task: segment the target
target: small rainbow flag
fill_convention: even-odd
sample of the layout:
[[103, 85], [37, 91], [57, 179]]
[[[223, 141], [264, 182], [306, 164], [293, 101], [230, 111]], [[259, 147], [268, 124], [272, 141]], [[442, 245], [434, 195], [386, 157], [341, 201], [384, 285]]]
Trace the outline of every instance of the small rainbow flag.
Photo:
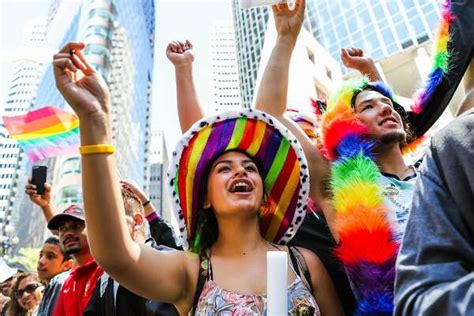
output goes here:
[[78, 153], [79, 139], [79, 120], [77, 116], [53, 106], [47, 106], [27, 113], [23, 115], [13, 116], [3, 116], [3, 122], [11, 137], [16, 140], [32, 162], [46, 158], [58, 156], [62, 154], [73, 154]]

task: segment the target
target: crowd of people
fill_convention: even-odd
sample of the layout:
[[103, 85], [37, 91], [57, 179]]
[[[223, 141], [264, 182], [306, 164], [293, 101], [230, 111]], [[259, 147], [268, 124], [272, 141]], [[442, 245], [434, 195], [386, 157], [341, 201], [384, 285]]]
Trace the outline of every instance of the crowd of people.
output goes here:
[[341, 49], [341, 59], [345, 65], [360, 72], [364, 76], [347, 81], [327, 102], [313, 101], [314, 111], [306, 113], [286, 108], [290, 62], [305, 16], [305, 0], [296, 0], [292, 9], [285, 3], [272, 6], [277, 38], [259, 86], [254, 108], [237, 110], [206, 117], [194, 87], [192, 43], [176, 41], [169, 44], [165, 53], [175, 68], [178, 114], [183, 136], [172, 155], [168, 180], [179, 228], [176, 232], [161, 217], [145, 193], [132, 181], [120, 181], [112, 141], [110, 93], [105, 82], [82, 55], [85, 44], [70, 42], [53, 57], [53, 66], [57, 88], [80, 119], [83, 206], [71, 205], [60, 212], [52, 205], [50, 184], [45, 183], [45, 194], [39, 195], [31, 182], [25, 188], [32, 201], [39, 206], [54, 237], [48, 238], [41, 249], [36, 272], [12, 270], [2, 276], [2, 293], [11, 299], [3, 305], [3, 315], [267, 315], [266, 252], [275, 250], [286, 252], [289, 262], [287, 274], [288, 314], [294, 315], [468, 315], [474, 312], [474, 224], [473, 203], [474, 181], [470, 163], [474, 157], [474, 101], [474, 63], [471, 59], [464, 81], [466, 96], [455, 119], [433, 138], [420, 168], [407, 163], [402, 150], [418, 137], [420, 120], [401, 105], [370, 59], [358, 48]]

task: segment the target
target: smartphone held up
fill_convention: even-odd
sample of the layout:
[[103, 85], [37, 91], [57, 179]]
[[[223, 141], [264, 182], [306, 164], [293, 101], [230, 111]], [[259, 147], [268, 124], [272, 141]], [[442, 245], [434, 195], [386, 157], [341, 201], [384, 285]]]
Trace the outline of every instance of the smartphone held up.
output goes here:
[[33, 166], [32, 170], [32, 174], [31, 183], [36, 186], [36, 188], [37, 194], [42, 195], [45, 193], [45, 186], [47, 175], [47, 167], [45, 166]]

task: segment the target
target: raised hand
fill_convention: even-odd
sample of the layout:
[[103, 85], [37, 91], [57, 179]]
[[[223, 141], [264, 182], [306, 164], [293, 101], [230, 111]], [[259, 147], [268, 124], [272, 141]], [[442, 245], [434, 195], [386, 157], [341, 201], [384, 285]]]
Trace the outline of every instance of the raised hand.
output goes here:
[[188, 39], [184, 43], [179, 41], [174, 41], [168, 44], [166, 51], [166, 55], [169, 60], [176, 66], [191, 64], [193, 63], [194, 59], [193, 45]]
[[364, 56], [364, 53], [362, 49], [358, 48], [350, 47], [352, 48], [341, 48], [341, 59], [344, 65], [347, 67], [358, 71], [364, 75], [368, 76], [371, 81], [376, 81], [380, 80], [383, 81], [383, 77], [379, 72], [372, 58]]
[[[37, 194], [36, 186], [31, 183], [31, 179], [29, 178], [28, 183], [25, 187], [25, 191], [29, 197], [32, 202], [40, 207], [47, 222], [55, 215], [58, 213], [55, 208], [51, 203], [51, 193], [52, 189], [49, 183], [44, 184], [45, 189], [45, 193], [42, 195]], [[56, 234], [55, 230], [52, 232]]]
[[192, 43], [188, 39], [184, 42], [175, 41], [168, 44], [166, 51], [167, 58], [172, 62], [175, 68], [175, 74], [177, 97], [178, 115], [181, 129], [183, 133], [189, 129], [194, 123], [204, 117], [204, 112], [200, 104], [197, 92], [194, 84], [193, 67], [194, 56]]
[[107, 114], [110, 110], [110, 96], [109, 91], [105, 82], [99, 73], [98, 74], [87, 61], [81, 51], [86, 46], [82, 43], [78, 43], [70, 42], [60, 50], [61, 51], [53, 56], [53, 69], [57, 87], [67, 102], [80, 117], [91, 116], [98, 114]]
[[137, 196], [142, 204], [147, 201], [148, 201], [149, 198], [148, 197], [143, 191], [143, 190], [139, 188], [137, 184], [130, 180], [124, 180], [120, 182], [120, 183], [122, 187], [123, 188], [131, 192]]
[[304, 21], [304, 13], [306, 4], [306, 0], [296, 0], [293, 9], [289, 9], [288, 3], [279, 4], [272, 7], [275, 21], [275, 25], [277, 32], [279, 36], [284, 36], [289, 35], [295, 39], [296, 39], [300, 31]]
[[352, 47], [350, 48], [342, 48], [341, 51], [341, 59], [344, 65], [349, 68], [357, 70], [365, 69], [369, 66], [367, 65], [373, 64], [373, 60], [371, 58], [364, 56], [364, 54], [363, 50], [359, 48]]
[[31, 178], [30, 180], [29, 178], [28, 183], [25, 187], [25, 191], [28, 195], [31, 201], [42, 208], [49, 206], [50, 206], [51, 198], [51, 187], [49, 183], [45, 183], [44, 185], [45, 189], [45, 193], [42, 195], [38, 194], [36, 190], [36, 186], [31, 183]]

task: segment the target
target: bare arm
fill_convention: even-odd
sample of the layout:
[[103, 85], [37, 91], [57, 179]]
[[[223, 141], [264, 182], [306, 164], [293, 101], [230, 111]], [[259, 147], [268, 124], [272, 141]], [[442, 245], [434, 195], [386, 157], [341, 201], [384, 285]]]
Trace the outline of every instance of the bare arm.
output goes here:
[[383, 77], [378, 70], [372, 58], [364, 56], [364, 53], [362, 49], [358, 48], [350, 47], [352, 48], [341, 48], [341, 59], [344, 65], [347, 67], [358, 71], [362, 74], [368, 76], [370, 81], [383, 81]]
[[203, 111], [198, 98], [194, 83], [193, 72], [193, 66], [194, 56], [192, 50], [193, 46], [191, 42], [187, 41], [185, 43], [179, 42], [173, 42], [168, 45], [166, 52], [167, 57], [173, 64], [175, 68], [175, 75], [176, 81], [178, 113], [181, 129], [184, 134], [194, 123], [204, 117]]
[[[146, 246], [135, 243], [132, 239], [127, 228], [116, 163], [114, 154], [88, 154], [82, 156], [82, 184], [88, 236], [93, 255], [98, 264], [120, 283], [141, 296], [175, 304], [183, 311], [190, 306], [197, 277], [198, 265], [197, 256], [178, 251], [160, 252]], [[112, 143], [110, 120], [110, 96], [107, 86], [99, 74], [87, 63], [81, 51], [85, 45], [81, 43], [68, 43], [54, 58], [53, 63], [56, 86], [80, 118], [81, 126], [80, 132], [81, 146]]]
[[260, 86], [258, 90], [256, 101], [256, 108], [272, 115], [278, 118], [283, 117], [287, 105], [288, 81], [291, 57], [300, 31], [304, 20], [305, 0], [300, 0], [295, 2], [294, 10], [290, 10], [287, 3], [276, 5], [272, 7], [277, 33], [277, 41], [274, 47], [264, 72]]
[[[155, 241], [159, 245], [166, 246], [173, 249], [182, 250], [182, 247], [177, 244], [172, 226], [162, 218], [159, 218], [159, 214], [155, 208], [153, 204], [147, 195], [132, 181], [121, 181], [122, 188], [124, 188], [129, 191], [135, 194], [140, 201], [142, 205], [145, 204], [144, 209], [144, 214], [148, 220], [150, 235]], [[155, 216], [149, 216], [153, 214]]]
[[292, 53], [295, 46], [298, 35], [304, 19], [305, 0], [296, 1], [294, 10], [290, 10], [287, 4], [278, 5], [273, 7], [276, 28], [278, 33], [277, 41], [274, 47], [267, 65], [264, 72], [257, 96], [256, 103], [256, 108], [272, 115], [284, 124], [297, 137], [301, 144], [307, 158], [310, 175], [310, 197], [321, 206], [324, 199], [328, 199], [325, 193], [324, 183], [329, 174], [329, 167], [328, 163], [320, 154], [307, 135], [291, 120], [284, 116], [287, 104], [287, 99], [289, 68]]
[[344, 315], [344, 311], [336, 290], [331, 279], [324, 266], [316, 254], [304, 248], [298, 248], [303, 255], [309, 270], [311, 277], [310, 283], [311, 282], [313, 290], [313, 294], [320, 309], [322, 315]]
[[51, 203], [51, 186], [48, 182], [44, 184], [45, 189], [45, 193], [43, 195], [39, 195], [36, 190], [36, 186], [32, 184], [30, 178], [25, 188], [25, 192], [27, 193], [29, 197], [32, 202], [40, 207], [47, 222], [55, 215], [58, 213], [54, 206]]

